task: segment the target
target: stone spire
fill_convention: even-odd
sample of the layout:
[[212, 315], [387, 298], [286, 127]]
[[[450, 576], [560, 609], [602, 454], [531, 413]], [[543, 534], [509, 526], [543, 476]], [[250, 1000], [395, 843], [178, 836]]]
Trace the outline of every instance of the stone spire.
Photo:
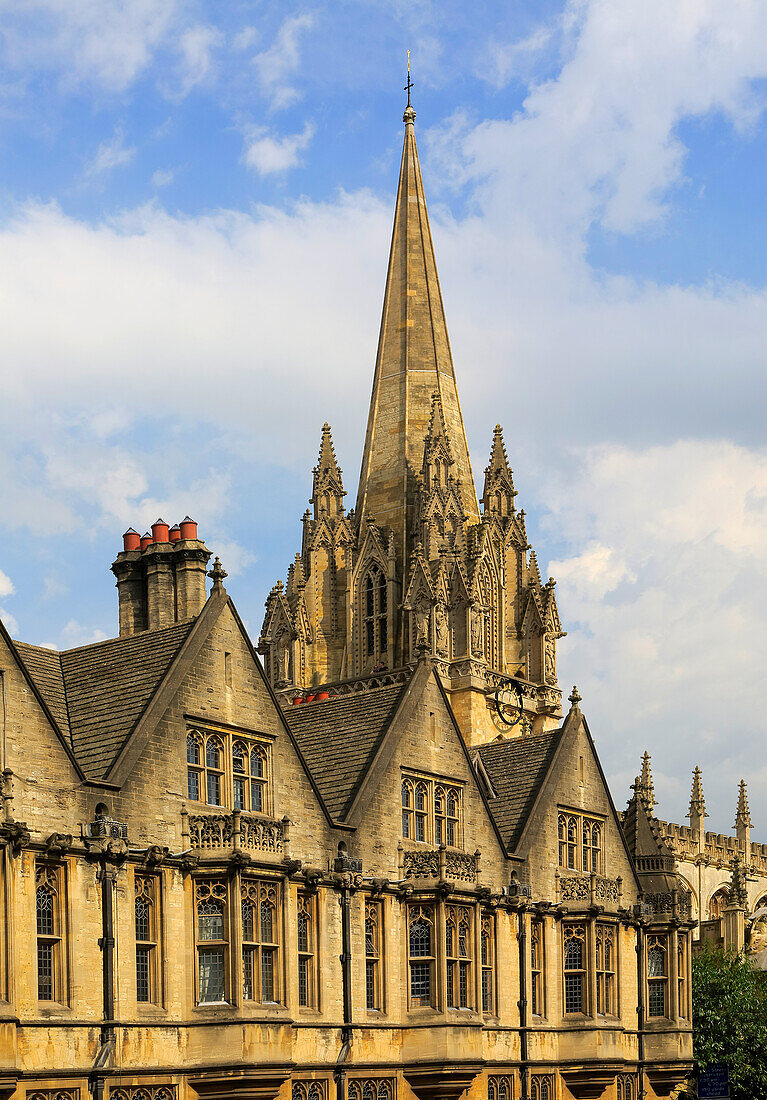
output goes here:
[[314, 518], [319, 519], [321, 514], [325, 514], [333, 518], [344, 513], [343, 498], [346, 494], [343, 487], [341, 469], [337, 462], [329, 424], [326, 422], [323, 426], [318, 461], [313, 471], [313, 490], [310, 502], [314, 507]]
[[642, 762], [641, 771], [639, 779], [641, 793], [645, 799], [649, 809], [652, 810], [656, 804], [654, 793], [654, 787], [651, 770], [651, 758], [649, 753], [645, 751], [642, 757]]
[[735, 822], [735, 828], [737, 833], [738, 845], [750, 860], [750, 830], [752, 826], [747, 796], [746, 780], [740, 780], [739, 791]]
[[375, 371], [356, 508], [357, 518], [373, 517], [378, 524], [394, 530], [397, 557], [402, 565], [408, 558], [407, 537], [411, 529], [415, 499], [415, 481], [422, 465], [424, 442], [429, 426], [433, 394], [438, 393], [455, 464], [450, 472], [460, 483], [461, 498], [469, 522], [479, 522], [479, 511], [455, 377], [422, 180], [414, 129], [415, 111], [409, 105], [404, 114], [405, 133]]
[[703, 789], [702, 780], [702, 775], [700, 767], [697, 764], [694, 768], [689, 811], [689, 815], [698, 814], [704, 817], [707, 816]]
[[514, 510], [514, 498], [517, 494], [514, 488], [512, 471], [508, 462], [501, 425], [497, 424], [494, 430], [489, 464], [486, 468], [482, 500], [482, 504], [486, 513], [494, 513], [504, 518]]
[[705, 819], [707, 815], [706, 811], [701, 771], [697, 764], [694, 769], [690, 804], [688, 813], [691, 831], [696, 840], [700, 854], [705, 851]]

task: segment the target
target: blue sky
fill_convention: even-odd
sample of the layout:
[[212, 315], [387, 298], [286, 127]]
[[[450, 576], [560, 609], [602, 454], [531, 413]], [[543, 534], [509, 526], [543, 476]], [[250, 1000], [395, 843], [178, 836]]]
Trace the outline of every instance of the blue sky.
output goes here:
[[500, 419], [539, 557], [555, 576], [567, 637], [560, 648], [562, 682], [577, 684], [620, 805], [645, 746], [653, 753], [662, 813], [677, 819], [686, 811], [692, 766], [701, 763], [713, 828], [729, 828], [742, 775], [756, 804], [767, 796], [767, 770], [762, 763], [767, 537], [765, 212], [767, 7], [763, 2], [576, 0], [570, 3], [345, 2], [307, 4], [133, 0], [0, 2], [0, 614], [18, 637], [63, 648], [114, 634], [117, 604], [109, 567], [125, 528], [192, 514], [230, 573], [229, 588], [255, 637], [266, 593], [296, 552], [322, 423], [328, 419], [353, 503], [371, 380], [401, 142], [405, 49], [411, 48], [419, 146], [475, 474], [481, 480], [494, 423]]

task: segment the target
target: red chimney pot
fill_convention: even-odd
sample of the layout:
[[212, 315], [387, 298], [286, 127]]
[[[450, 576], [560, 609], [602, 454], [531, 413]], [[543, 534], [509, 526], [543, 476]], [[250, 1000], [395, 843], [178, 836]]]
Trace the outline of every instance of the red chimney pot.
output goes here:
[[148, 531], [140, 538], [140, 548], [143, 552], [152, 542], [152, 536]]
[[180, 540], [181, 536], [180, 527], [177, 523], [174, 526], [170, 528], [169, 535], [169, 539], [172, 544]]
[[180, 523], [180, 536], [182, 540], [195, 540], [198, 538], [197, 527], [198, 526], [196, 522], [187, 515]]
[[152, 537], [154, 543], [167, 543], [169, 540], [169, 525], [159, 518], [152, 526]]
[[140, 549], [141, 538], [138, 533], [134, 529], [130, 528], [123, 534], [123, 547], [124, 551], [135, 551]]

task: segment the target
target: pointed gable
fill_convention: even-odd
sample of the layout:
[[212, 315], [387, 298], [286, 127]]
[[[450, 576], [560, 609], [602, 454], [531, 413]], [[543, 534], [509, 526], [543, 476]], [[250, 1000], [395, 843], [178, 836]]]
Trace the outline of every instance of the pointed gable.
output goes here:
[[547, 774], [562, 732], [562, 728], [538, 735], [495, 741], [477, 748], [477, 754], [496, 794], [488, 803], [509, 852], [514, 851], [541, 786]]

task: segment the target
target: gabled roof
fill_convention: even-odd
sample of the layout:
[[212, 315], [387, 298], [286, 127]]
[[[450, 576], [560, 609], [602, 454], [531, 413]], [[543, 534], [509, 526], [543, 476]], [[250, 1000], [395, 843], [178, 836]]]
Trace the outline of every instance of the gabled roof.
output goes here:
[[24, 643], [16, 643], [17, 652], [59, 726], [69, 739], [75, 755], [86, 777], [93, 780], [103, 779], [120, 748], [137, 723], [194, 625], [191, 620], [162, 630], [146, 631], [127, 637], [113, 639], [60, 653]]
[[330, 814], [337, 821], [343, 821], [356, 792], [372, 761], [377, 748], [389, 727], [409, 684], [398, 683], [291, 707], [282, 714], [298, 744]]
[[515, 850], [540, 788], [547, 774], [563, 732], [560, 728], [540, 735], [516, 737], [479, 746], [476, 751], [494, 789], [496, 797], [488, 799], [488, 805], [509, 852]]

